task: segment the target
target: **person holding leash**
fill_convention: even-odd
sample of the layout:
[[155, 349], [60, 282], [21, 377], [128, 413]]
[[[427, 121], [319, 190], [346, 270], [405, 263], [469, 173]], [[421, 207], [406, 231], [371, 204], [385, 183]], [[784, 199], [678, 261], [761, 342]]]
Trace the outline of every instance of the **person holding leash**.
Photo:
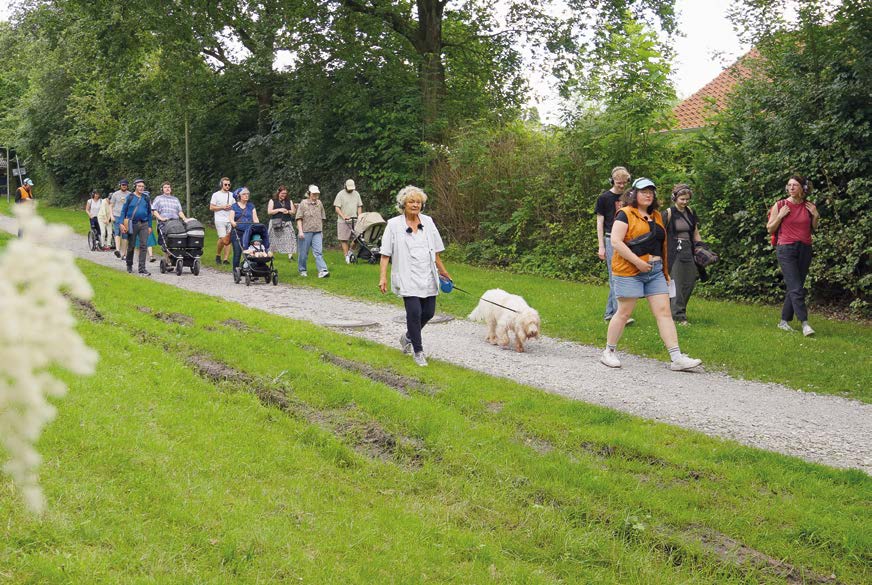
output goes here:
[[435, 314], [436, 299], [440, 286], [440, 276], [448, 281], [452, 280], [439, 255], [445, 248], [438, 230], [430, 217], [421, 213], [428, 197], [420, 188], [409, 185], [398, 192], [396, 199], [396, 206], [400, 214], [388, 220], [380, 248], [381, 253], [379, 289], [384, 295], [388, 288], [387, 274], [388, 264], [391, 263], [391, 291], [403, 298], [406, 314], [407, 331], [400, 337], [400, 344], [405, 354], [413, 351], [413, 360], [420, 366], [428, 366], [423, 349], [421, 330]]

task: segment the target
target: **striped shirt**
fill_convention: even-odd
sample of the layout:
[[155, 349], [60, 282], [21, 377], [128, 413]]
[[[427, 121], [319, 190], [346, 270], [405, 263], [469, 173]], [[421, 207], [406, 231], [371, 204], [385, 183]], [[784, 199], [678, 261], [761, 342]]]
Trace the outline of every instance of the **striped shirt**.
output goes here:
[[152, 206], [153, 210], [166, 220], [173, 219], [179, 219], [179, 215], [182, 211], [182, 207], [178, 198], [172, 195], [165, 195], [161, 194], [153, 201]]

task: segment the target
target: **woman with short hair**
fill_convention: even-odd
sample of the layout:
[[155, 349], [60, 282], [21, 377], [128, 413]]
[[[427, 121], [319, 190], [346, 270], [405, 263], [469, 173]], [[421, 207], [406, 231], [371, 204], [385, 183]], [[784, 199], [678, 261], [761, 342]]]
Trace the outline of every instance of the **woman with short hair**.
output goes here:
[[298, 226], [299, 249], [298, 264], [298, 269], [300, 277], [307, 277], [307, 269], [308, 251], [312, 250], [318, 271], [318, 278], [328, 278], [330, 274], [323, 256], [323, 223], [326, 218], [326, 213], [320, 198], [320, 189], [315, 185], [309, 185], [307, 192], [308, 197], [297, 206], [296, 219]]
[[778, 328], [790, 332], [794, 331], [789, 324], [795, 316], [801, 323], [803, 335], [812, 336], [815, 332], [808, 323], [808, 313], [805, 301], [806, 291], [804, 286], [812, 260], [812, 232], [817, 228], [820, 216], [815, 204], [806, 200], [812, 189], [807, 179], [800, 175], [796, 174], [790, 176], [785, 189], [788, 196], [780, 200], [770, 209], [767, 224], [767, 231], [771, 234], [785, 283], [786, 291]]
[[231, 207], [230, 214], [230, 222], [231, 226], [235, 231], [235, 236], [231, 237], [231, 242], [233, 246], [233, 254], [232, 265], [234, 269], [239, 268], [242, 254], [242, 243], [244, 239], [245, 233], [254, 223], [259, 223], [257, 213], [254, 205], [249, 201], [250, 197], [250, 190], [246, 187], [242, 187], [238, 195], [238, 199]]
[[664, 260], [668, 258], [666, 233], [656, 198], [656, 185], [649, 179], [642, 177], [634, 182], [626, 197], [626, 205], [616, 214], [611, 234], [611, 240], [614, 251], [612, 264], [618, 308], [617, 312], [609, 322], [606, 347], [600, 360], [606, 366], [616, 368], [622, 365], [616, 354], [616, 346], [639, 298], [646, 298], [657, 323], [660, 336], [670, 354], [672, 371], [681, 371], [700, 366], [701, 360], [692, 358], [680, 352], [675, 324], [671, 316], [668, 283], [668, 277], [663, 271]]
[[388, 220], [379, 250], [381, 254], [379, 289], [383, 294], [387, 291], [387, 267], [391, 263], [391, 290], [403, 299], [406, 312], [407, 331], [400, 337], [400, 344], [405, 354], [413, 349], [413, 360], [420, 366], [427, 366], [427, 361], [423, 350], [421, 330], [435, 314], [436, 298], [439, 288], [439, 278], [451, 279], [439, 255], [445, 248], [438, 230], [430, 217], [421, 213], [427, 200], [427, 195], [419, 188], [411, 185], [401, 189], [396, 198], [396, 206], [400, 214]]

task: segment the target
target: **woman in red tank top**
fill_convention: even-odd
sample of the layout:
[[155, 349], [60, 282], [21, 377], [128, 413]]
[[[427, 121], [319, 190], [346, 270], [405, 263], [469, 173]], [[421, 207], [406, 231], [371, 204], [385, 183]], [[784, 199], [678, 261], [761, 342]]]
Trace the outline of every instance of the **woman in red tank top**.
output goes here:
[[786, 186], [787, 198], [778, 201], [770, 210], [767, 223], [767, 231], [773, 235], [773, 240], [776, 246], [777, 256], [785, 281], [786, 291], [779, 328], [786, 331], [793, 331], [789, 323], [794, 316], [801, 322], [803, 335], [808, 336], [814, 335], [814, 331], [808, 323], [808, 314], [805, 302], [805, 292], [804, 284], [810, 267], [812, 255], [812, 231], [816, 229], [819, 221], [819, 212], [814, 204], [806, 199], [811, 190], [808, 181], [800, 175], [791, 175]]

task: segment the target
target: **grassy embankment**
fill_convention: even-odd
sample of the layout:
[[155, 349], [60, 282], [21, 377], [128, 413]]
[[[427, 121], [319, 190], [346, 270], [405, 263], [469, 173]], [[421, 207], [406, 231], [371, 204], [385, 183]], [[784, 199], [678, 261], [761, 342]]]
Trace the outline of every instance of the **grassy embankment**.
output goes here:
[[[817, 336], [804, 339], [799, 333], [789, 334], [776, 329], [779, 308], [694, 298], [689, 306], [692, 326], [678, 330], [683, 351], [704, 360], [707, 370], [721, 370], [737, 377], [784, 384], [797, 389], [854, 398], [867, 403], [872, 402], [872, 361], [869, 350], [872, 345], [872, 327], [863, 324], [824, 319], [811, 314]], [[522, 295], [541, 312], [544, 334], [594, 345], [604, 345], [605, 327], [601, 317], [607, 291], [606, 287], [510, 273], [449, 262], [448, 267], [458, 285], [476, 294], [497, 287]], [[283, 260], [278, 262], [282, 281], [302, 286], [318, 287], [338, 294], [373, 301], [400, 304], [393, 295], [382, 295], [377, 291], [378, 268], [370, 265], [345, 265], [339, 251], [328, 251], [325, 256], [332, 271], [330, 279], [314, 279], [314, 269], [308, 279], [297, 277], [296, 267]], [[621, 341], [620, 350], [665, 360], [666, 356], [647, 304], [642, 301], [635, 312], [637, 324], [628, 328]], [[80, 233], [87, 233], [87, 219], [83, 211], [44, 207], [39, 210], [48, 220], [70, 224]], [[474, 308], [478, 298], [458, 292], [439, 297], [439, 310], [463, 317]], [[215, 231], [207, 229], [205, 265], [212, 265], [214, 257]]]
[[872, 577], [872, 535], [869, 531], [872, 479], [860, 472], [834, 470], [569, 400], [442, 363], [421, 370], [398, 351], [315, 327], [81, 262], [97, 293], [92, 305], [79, 309], [81, 334], [101, 355], [97, 373], [89, 378], [66, 377], [71, 389], [39, 443], [44, 459], [41, 477], [51, 507], [42, 522], [26, 517], [5, 477], [0, 485], [0, 580], [5, 582], [86, 583], [176, 582], [445, 583], [741, 583], [826, 582], [831, 573], [842, 583], [867, 583]]

